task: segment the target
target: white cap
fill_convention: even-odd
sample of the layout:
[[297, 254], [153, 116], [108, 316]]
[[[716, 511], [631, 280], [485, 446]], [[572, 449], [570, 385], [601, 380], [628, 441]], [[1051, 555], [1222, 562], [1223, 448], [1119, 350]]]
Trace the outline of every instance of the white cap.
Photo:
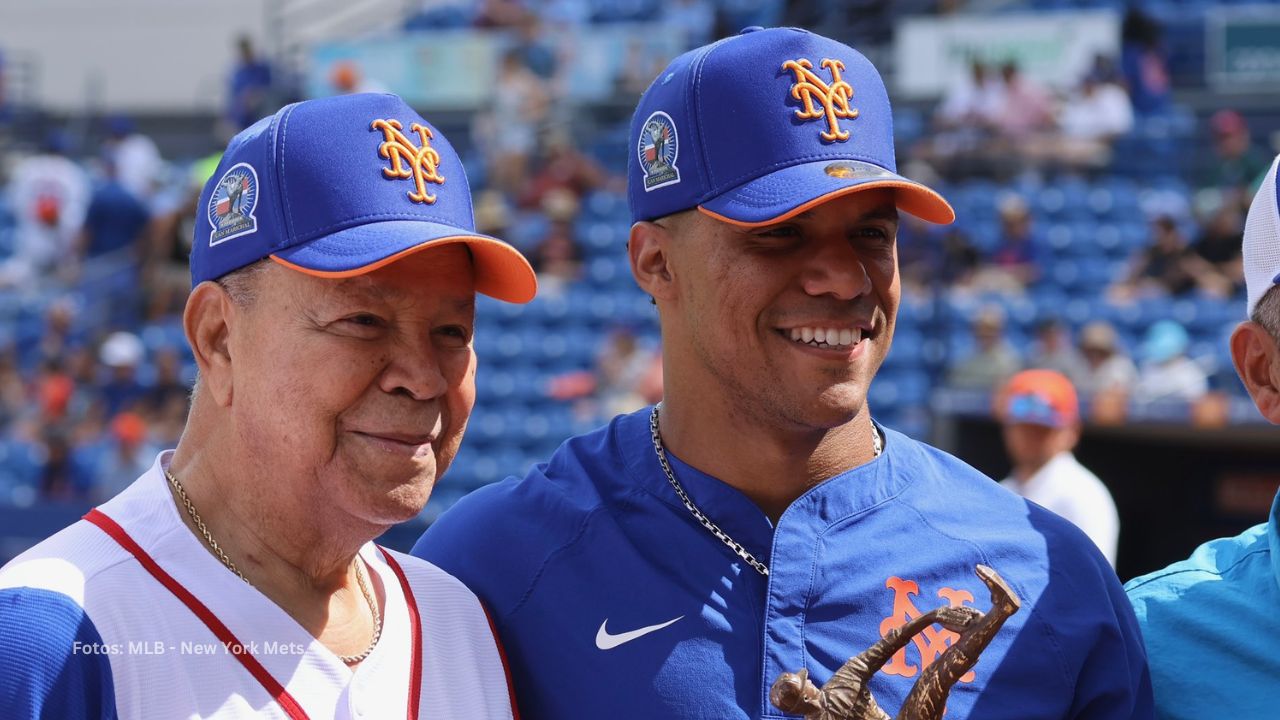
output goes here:
[[145, 349], [140, 339], [134, 334], [127, 332], [115, 332], [108, 337], [101, 347], [99, 353], [99, 358], [102, 363], [110, 367], [136, 367], [141, 361], [145, 353]]
[[1243, 239], [1243, 261], [1248, 299], [1247, 311], [1251, 318], [1259, 301], [1277, 282], [1280, 275], [1280, 185], [1277, 181], [1277, 174], [1280, 170], [1280, 156], [1276, 157], [1267, 173], [1249, 209]]

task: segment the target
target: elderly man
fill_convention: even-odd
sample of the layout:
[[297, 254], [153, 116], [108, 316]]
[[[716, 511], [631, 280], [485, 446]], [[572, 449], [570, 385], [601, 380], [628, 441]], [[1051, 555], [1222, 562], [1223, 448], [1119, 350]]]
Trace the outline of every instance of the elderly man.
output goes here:
[[[437, 521], [414, 550], [464, 579], [491, 611], [508, 652], [522, 713], [545, 718], [782, 718], [769, 699], [774, 678], [803, 669], [819, 684], [885, 633], [950, 603], [989, 610], [992, 594], [974, 572], [979, 564], [994, 567], [1023, 601], [949, 695], [948, 719], [1150, 718], [1147, 665], [1133, 616], [1113, 570], [1087, 537], [1069, 523], [1006, 491], [958, 460], [873, 422], [866, 392], [891, 345], [900, 297], [895, 244], [899, 209], [935, 222], [951, 222], [954, 212], [938, 194], [896, 174], [889, 101], [879, 74], [863, 56], [843, 44], [797, 29], [754, 29], [676, 58], [643, 95], [632, 124], [630, 261], [634, 277], [657, 304], [663, 342], [665, 401], [565, 443], [546, 465], [472, 493]], [[956, 636], [930, 626], [888, 660], [869, 686], [880, 705], [894, 712]], [[655, 135], [667, 138], [658, 163]]]
[[[1131, 580], [1125, 587], [1135, 608], [1151, 658], [1151, 669], [1158, 718], [1174, 719], [1275, 717], [1280, 704], [1280, 658], [1273, 647], [1280, 628], [1280, 498], [1276, 497], [1267, 521], [1231, 538], [1216, 539], [1197, 548], [1189, 558], [1154, 573]], [[1243, 242], [1249, 320], [1239, 325], [1231, 337], [1230, 348], [1235, 368], [1260, 413], [1271, 423], [1280, 423], [1280, 274], [1280, 159], [1276, 157], [1250, 207]]]
[[469, 191], [461, 163], [444, 137], [394, 95], [357, 95], [290, 105], [235, 137], [203, 194], [191, 262], [193, 288], [184, 313], [185, 332], [200, 370], [190, 415], [178, 449], [166, 452], [127, 490], [0, 569], [0, 716], [78, 718], [378, 718], [401, 717], [510, 718], [513, 713], [500, 651], [479, 602], [461, 584], [434, 566], [371, 544], [387, 527], [416, 516], [456, 452], [474, 401], [473, 298], [477, 291], [512, 302], [528, 302], [537, 287], [530, 267], [513, 247], [474, 232]]

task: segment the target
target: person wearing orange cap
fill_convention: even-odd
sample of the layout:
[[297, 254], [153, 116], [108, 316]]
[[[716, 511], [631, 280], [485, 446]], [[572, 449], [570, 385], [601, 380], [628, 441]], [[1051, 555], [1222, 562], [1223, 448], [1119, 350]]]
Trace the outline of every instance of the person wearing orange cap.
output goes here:
[[1108, 490], [1098, 477], [1078, 462], [1073, 453], [1080, 437], [1079, 405], [1076, 391], [1068, 377], [1056, 371], [1039, 369], [1024, 371], [1012, 377], [1002, 392], [999, 411], [1005, 445], [1013, 465], [1011, 475], [1001, 482], [1005, 487], [1071, 521], [1090, 537], [1114, 568], [1119, 530], [1119, 519], [1114, 502]]

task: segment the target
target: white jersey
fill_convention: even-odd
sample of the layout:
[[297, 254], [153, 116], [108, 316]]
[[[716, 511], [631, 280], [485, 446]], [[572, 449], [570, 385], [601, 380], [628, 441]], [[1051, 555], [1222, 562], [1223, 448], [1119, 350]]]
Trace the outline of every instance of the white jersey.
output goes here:
[[1058, 454], [1025, 482], [1020, 482], [1012, 476], [1000, 482], [1003, 486], [1072, 522], [1089, 536], [1102, 552], [1111, 565], [1115, 567], [1119, 530], [1119, 519], [1116, 507], [1108, 489], [1098, 477], [1078, 462], [1070, 451]]
[[385, 587], [382, 636], [373, 652], [353, 671], [272, 601], [225, 568], [184, 525], [161, 470], [171, 454], [166, 452], [130, 487], [97, 510], [0, 568], [0, 718], [353, 718], [513, 718], [514, 711], [502, 653], [483, 608], [472, 593], [449, 574], [424, 561], [367, 544], [359, 554]]

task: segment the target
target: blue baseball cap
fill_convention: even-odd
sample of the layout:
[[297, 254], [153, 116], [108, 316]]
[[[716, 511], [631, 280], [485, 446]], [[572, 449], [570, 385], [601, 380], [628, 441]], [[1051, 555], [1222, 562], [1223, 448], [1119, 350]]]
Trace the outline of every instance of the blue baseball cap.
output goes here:
[[294, 103], [247, 128], [234, 138], [201, 193], [190, 264], [193, 287], [265, 258], [310, 275], [335, 279], [364, 274], [425, 248], [458, 243], [466, 244], [474, 259], [476, 291], [505, 301], [524, 303], [536, 294], [536, 278], [527, 260], [508, 243], [476, 232], [470, 191], [461, 161], [443, 135], [394, 94], [355, 94]]
[[843, 44], [799, 28], [755, 28], [683, 54], [674, 60], [644, 92], [631, 123], [627, 194], [634, 221], [649, 220], [696, 207], [709, 216], [744, 227], [780, 222], [809, 208], [848, 193], [875, 188], [893, 188], [898, 208], [926, 220], [944, 224], [955, 220], [954, 210], [937, 192], [897, 174], [890, 102], [880, 74], [863, 55]]

